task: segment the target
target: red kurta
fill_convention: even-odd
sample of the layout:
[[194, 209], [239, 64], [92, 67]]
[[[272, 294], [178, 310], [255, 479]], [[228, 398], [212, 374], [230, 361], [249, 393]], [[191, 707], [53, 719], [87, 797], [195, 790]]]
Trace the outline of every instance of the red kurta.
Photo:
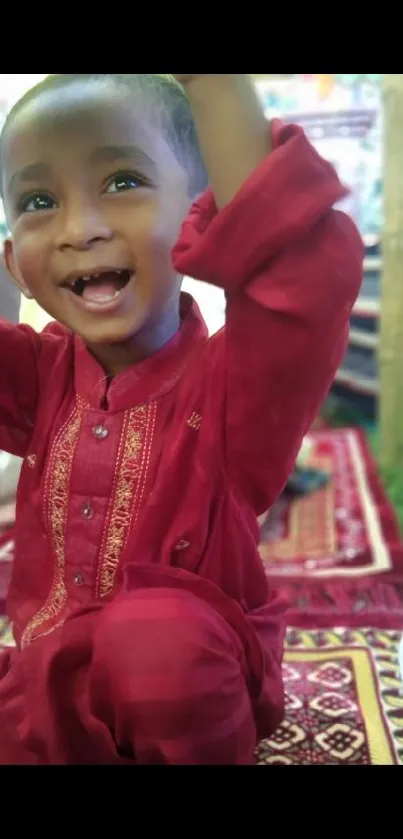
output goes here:
[[[16, 555], [8, 607], [19, 650], [5, 655], [0, 690], [0, 723], [8, 738], [0, 762], [25, 759], [15, 746], [31, 750], [39, 762], [83, 762], [137, 759], [141, 762], [247, 762], [257, 736], [267, 736], [280, 721], [283, 704], [281, 669], [283, 634], [281, 614], [271, 596], [257, 549], [257, 516], [268, 509], [283, 488], [302, 441], [334, 377], [345, 348], [350, 313], [361, 284], [363, 247], [353, 222], [331, 207], [345, 194], [332, 167], [320, 159], [300, 129], [273, 124], [274, 150], [228, 206], [218, 214], [210, 191], [193, 207], [173, 254], [177, 271], [224, 288], [228, 297], [226, 328], [210, 340], [195, 303], [183, 296], [181, 330], [159, 353], [116, 377], [108, 387], [105, 375], [79, 338], [57, 324], [38, 335], [25, 326], [1, 325], [2, 385], [0, 395], [0, 447], [25, 458], [18, 494]], [[154, 737], [165, 692], [174, 704], [186, 680], [192, 683], [192, 705], [183, 705], [182, 716], [200, 715], [183, 735], [169, 710], [169, 726]], [[216, 662], [227, 662], [193, 678], [188, 669], [168, 689], [160, 672], [176, 670], [177, 656], [189, 657], [189, 669], [207, 660], [206, 647]], [[223, 711], [215, 746], [207, 751], [214, 704], [232, 698], [241, 684], [248, 687], [238, 704]], [[134, 730], [122, 695], [132, 690], [148, 710]], [[114, 664], [112, 689], [101, 667], [89, 676], [107, 650]], [[218, 744], [237, 732], [242, 754]], [[130, 669], [142, 674], [133, 685]], [[121, 691], [119, 713], [113, 691]], [[154, 686], [145, 672], [150, 665]]]

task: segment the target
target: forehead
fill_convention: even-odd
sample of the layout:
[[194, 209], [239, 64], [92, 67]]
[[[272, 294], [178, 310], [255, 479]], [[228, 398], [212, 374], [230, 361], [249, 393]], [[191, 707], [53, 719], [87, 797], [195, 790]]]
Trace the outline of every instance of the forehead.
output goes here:
[[97, 146], [136, 146], [157, 163], [164, 164], [172, 163], [173, 156], [161, 127], [160, 113], [151, 103], [146, 101], [141, 92], [126, 93], [110, 85], [95, 83], [87, 83], [53, 91], [44, 91], [22, 106], [12, 119], [6, 133], [2, 153], [3, 180], [6, 184], [14, 173], [28, 166], [44, 163], [54, 167], [71, 158], [77, 161], [84, 160]]

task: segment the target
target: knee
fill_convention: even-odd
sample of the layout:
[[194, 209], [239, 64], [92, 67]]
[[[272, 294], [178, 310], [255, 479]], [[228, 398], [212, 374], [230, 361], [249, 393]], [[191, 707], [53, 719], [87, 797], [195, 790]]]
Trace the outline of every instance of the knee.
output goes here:
[[120, 685], [131, 693], [158, 690], [163, 682], [164, 692], [175, 694], [192, 691], [202, 692], [223, 691], [223, 679], [243, 681], [245, 668], [243, 648], [236, 634], [213, 608], [195, 596], [185, 591], [172, 589], [148, 589], [121, 597], [107, 606], [99, 617], [94, 642], [94, 662], [102, 667], [104, 675], [113, 680], [114, 690]]
[[256, 742], [256, 731], [246, 684], [244, 654], [240, 639], [215, 610], [195, 596], [181, 590], [149, 589], [119, 599], [104, 610], [97, 627], [90, 687], [94, 712], [107, 724], [120, 748], [126, 753], [135, 754], [138, 762], [183, 764], [204, 763], [251, 763]]

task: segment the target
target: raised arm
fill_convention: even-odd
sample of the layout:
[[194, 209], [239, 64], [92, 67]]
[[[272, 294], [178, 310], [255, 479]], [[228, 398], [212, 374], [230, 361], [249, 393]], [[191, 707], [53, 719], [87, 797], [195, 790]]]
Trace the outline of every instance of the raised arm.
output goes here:
[[[346, 347], [350, 315], [362, 281], [363, 245], [353, 222], [332, 207], [345, 193], [333, 168], [319, 157], [300, 128], [273, 123], [271, 133], [266, 125], [266, 145], [272, 150], [252, 168], [252, 157], [243, 146], [236, 147], [239, 158], [238, 176], [250, 167], [253, 171], [236, 191], [235, 167], [225, 174], [226, 162], [223, 156], [218, 210], [214, 188], [197, 203], [184, 227], [173, 256], [178, 271], [224, 288], [228, 299], [226, 328], [211, 344], [211, 352], [216, 354], [216, 385], [222, 388], [225, 408], [225, 440], [228, 475], [235, 489], [260, 513], [269, 507], [281, 490], [294, 464], [301, 442], [330, 387]], [[210, 112], [206, 103], [204, 120], [213, 119], [209, 132], [213, 138], [215, 106]], [[240, 95], [237, 106], [247, 122], [248, 112]], [[252, 135], [254, 119], [248, 124]]]
[[217, 208], [221, 209], [233, 199], [242, 185], [265, 158], [270, 150], [270, 139], [265, 118], [254, 88], [247, 75], [223, 74], [202, 74], [194, 75], [176, 74], [177, 78], [184, 86], [190, 101], [196, 122], [200, 142], [216, 202]]

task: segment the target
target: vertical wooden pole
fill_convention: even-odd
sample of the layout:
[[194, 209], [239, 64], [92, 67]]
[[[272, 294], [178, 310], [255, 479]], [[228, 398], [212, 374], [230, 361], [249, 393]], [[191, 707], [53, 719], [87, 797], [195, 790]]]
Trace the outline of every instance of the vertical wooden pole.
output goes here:
[[403, 468], [403, 75], [399, 74], [383, 75], [384, 97], [384, 169], [385, 215], [383, 238], [383, 274], [381, 298], [380, 376], [381, 386], [380, 418], [381, 428], [381, 463], [384, 468]]

